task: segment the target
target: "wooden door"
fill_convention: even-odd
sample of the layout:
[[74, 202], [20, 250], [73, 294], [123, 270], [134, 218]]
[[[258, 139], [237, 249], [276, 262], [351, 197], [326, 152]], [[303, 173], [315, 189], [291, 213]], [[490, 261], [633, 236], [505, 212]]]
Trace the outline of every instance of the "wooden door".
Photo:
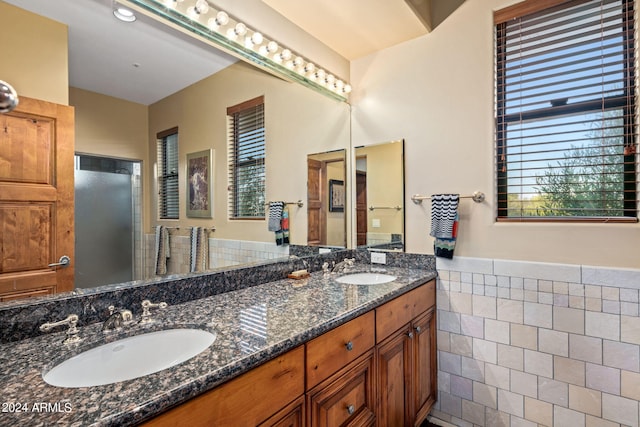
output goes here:
[[377, 414], [378, 418], [377, 427], [400, 427], [412, 425], [412, 412], [410, 395], [411, 385], [411, 339], [408, 335], [407, 328], [403, 328], [379, 345], [377, 355], [379, 397]]
[[[4, 300], [72, 290], [74, 286], [74, 177], [74, 108], [34, 99], [21, 97], [19, 106], [9, 114], [0, 114], [0, 299]], [[57, 263], [62, 256], [68, 256], [71, 261], [67, 267], [48, 267], [53, 263]]]
[[426, 418], [436, 400], [437, 381], [436, 354], [436, 331], [435, 308], [431, 308], [427, 312], [415, 319], [412, 325], [414, 330], [413, 349], [413, 393], [415, 414], [413, 414], [414, 422], [414, 426], [418, 427]]
[[324, 163], [313, 159], [308, 159], [308, 174], [307, 189], [308, 199], [307, 203], [308, 221], [308, 232], [307, 236], [308, 245], [319, 245], [326, 244], [326, 224], [324, 200], [325, 189], [322, 184], [324, 181]]
[[368, 229], [367, 222], [368, 222], [367, 215], [367, 176], [365, 171], [356, 171], [356, 207], [357, 229], [357, 246], [362, 246], [367, 244], [367, 233]]

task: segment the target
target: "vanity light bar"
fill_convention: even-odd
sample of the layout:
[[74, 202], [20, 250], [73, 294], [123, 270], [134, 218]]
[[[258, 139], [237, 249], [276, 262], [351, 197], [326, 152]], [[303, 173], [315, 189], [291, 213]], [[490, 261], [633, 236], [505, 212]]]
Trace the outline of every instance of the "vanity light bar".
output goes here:
[[352, 89], [348, 82], [323, 69], [274, 40], [269, 39], [256, 29], [252, 29], [223, 11], [214, 6], [206, 0], [123, 0], [119, 2], [126, 4], [148, 15], [196, 36], [235, 56], [243, 58], [271, 71], [289, 78], [342, 101], [346, 100]]

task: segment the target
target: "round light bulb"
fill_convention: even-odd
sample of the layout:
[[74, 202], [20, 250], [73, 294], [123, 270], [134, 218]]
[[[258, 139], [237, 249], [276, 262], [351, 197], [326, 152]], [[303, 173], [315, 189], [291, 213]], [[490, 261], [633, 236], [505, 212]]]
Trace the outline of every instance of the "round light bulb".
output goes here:
[[277, 42], [273, 41], [270, 41], [267, 45], [267, 51], [270, 53], [274, 53], [278, 50], [278, 46]]
[[254, 32], [251, 37], [251, 40], [254, 45], [259, 45], [263, 43], [263, 35], [259, 32]]
[[335, 88], [339, 91], [342, 91], [344, 88], [344, 82], [341, 80], [336, 80], [335, 84]]
[[351, 85], [347, 84], [346, 83], [343, 89], [343, 92], [348, 94], [349, 93], [353, 90], [352, 89]]
[[198, 14], [206, 14], [209, 10], [209, 5], [207, 1], [205, 0], [198, 0], [195, 5], [195, 12]]
[[311, 73], [313, 73], [315, 69], [315, 65], [313, 63], [309, 63], [305, 65], [304, 70], [307, 73], [313, 74]]
[[335, 76], [331, 74], [328, 74], [325, 79], [327, 85], [332, 86], [334, 85], [335, 81]]
[[226, 25], [229, 21], [229, 17], [227, 13], [223, 11], [219, 11], [216, 15], [215, 21], [218, 26], [222, 26]]
[[245, 24], [241, 23], [237, 23], [235, 27], [235, 33], [239, 36], [246, 34], [247, 30], [247, 28]]
[[283, 60], [289, 60], [292, 56], [292, 54], [290, 50], [288, 49], [283, 49], [280, 55]]
[[301, 67], [304, 63], [304, 59], [302, 57], [298, 56], [293, 60], [293, 64], [297, 69], [297, 67]]
[[319, 69], [315, 74], [315, 76], [318, 80], [320, 83], [324, 83], [326, 73], [325, 72], [323, 69]]

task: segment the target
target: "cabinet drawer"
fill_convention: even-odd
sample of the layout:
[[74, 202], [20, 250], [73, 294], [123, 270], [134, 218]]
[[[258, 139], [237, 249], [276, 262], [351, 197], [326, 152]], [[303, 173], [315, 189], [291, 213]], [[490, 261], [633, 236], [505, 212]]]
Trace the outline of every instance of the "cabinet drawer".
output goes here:
[[314, 339], [306, 344], [307, 355], [306, 360], [307, 389], [311, 388], [373, 347], [375, 342], [374, 333], [374, 312], [371, 311]]
[[304, 348], [300, 346], [208, 392], [196, 397], [177, 407], [164, 413], [144, 424], [144, 427], [197, 426], [236, 427], [241, 419], [244, 425], [257, 425], [303, 394], [304, 390]]
[[415, 289], [388, 302], [376, 309], [376, 343], [379, 343], [403, 326], [409, 323], [412, 319], [425, 311], [435, 305], [435, 280], [432, 280], [427, 283]]
[[372, 348], [362, 356], [308, 392], [308, 427], [362, 426], [372, 426], [375, 422], [375, 417], [374, 352]]

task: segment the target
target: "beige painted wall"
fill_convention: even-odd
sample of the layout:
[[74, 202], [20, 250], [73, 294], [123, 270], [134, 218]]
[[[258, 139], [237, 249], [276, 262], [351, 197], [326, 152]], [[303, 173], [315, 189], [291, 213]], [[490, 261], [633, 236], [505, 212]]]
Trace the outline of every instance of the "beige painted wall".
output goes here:
[[468, 195], [477, 190], [486, 192], [487, 202], [478, 205], [469, 199], [461, 200], [459, 233], [455, 254], [461, 256], [526, 260], [548, 262], [640, 268], [640, 224], [497, 223], [495, 219], [494, 146], [493, 107], [494, 103], [493, 50], [493, 11], [516, 2], [503, 0], [467, 0], [461, 7], [430, 34], [352, 62], [353, 144], [357, 146], [397, 139], [405, 138], [406, 173], [407, 247], [408, 252], [433, 253], [433, 240], [429, 237], [430, 205], [426, 202], [419, 206], [413, 204], [409, 198], [414, 192], [426, 195], [450, 192]]
[[[349, 106], [316, 93], [300, 85], [287, 82], [242, 63], [237, 63], [224, 70], [150, 106], [149, 111], [149, 152], [154, 163], [156, 148], [155, 136], [159, 131], [179, 126], [180, 184], [180, 221], [157, 221], [157, 191], [149, 191], [145, 211], [145, 231], [157, 223], [185, 227], [195, 225], [216, 227], [215, 238], [272, 242], [275, 235], [267, 230], [267, 221], [229, 220], [227, 214], [227, 108], [258, 96], [265, 95], [266, 145], [266, 201], [281, 200], [294, 202], [300, 199], [306, 202], [306, 160], [308, 154], [345, 148], [349, 146]], [[215, 161], [213, 169], [214, 178], [213, 219], [187, 218], [185, 196], [185, 163], [187, 153], [213, 148]], [[306, 207], [300, 208], [290, 204], [290, 242], [296, 244], [306, 244], [307, 216]], [[155, 167], [150, 167], [146, 179], [155, 184]]]
[[67, 26], [58, 22], [39, 16], [4, 2], [0, 1], [0, 15], [2, 24], [2, 34], [0, 38], [0, 51], [2, 55], [0, 62], [0, 79], [12, 85], [19, 95], [48, 101], [64, 105], [68, 105], [68, 71]]
[[147, 106], [76, 88], [69, 88], [69, 104], [75, 106], [76, 116], [76, 144], [75, 149], [76, 153], [90, 154], [132, 160], [143, 160], [143, 169], [148, 162], [148, 110]]

